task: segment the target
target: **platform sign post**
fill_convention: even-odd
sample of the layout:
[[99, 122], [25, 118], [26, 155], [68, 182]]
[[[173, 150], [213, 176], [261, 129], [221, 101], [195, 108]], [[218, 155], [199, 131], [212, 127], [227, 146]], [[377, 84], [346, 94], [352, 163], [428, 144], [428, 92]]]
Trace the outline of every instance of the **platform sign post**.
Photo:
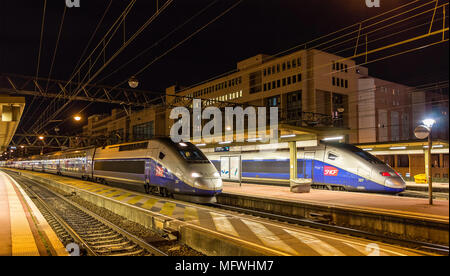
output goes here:
[[424, 139], [428, 138], [428, 147], [425, 151], [424, 149], [425, 161], [425, 166], [426, 176], [428, 184], [429, 198], [429, 204], [433, 206], [433, 201], [432, 180], [432, 157], [431, 153], [432, 147], [432, 143], [431, 126], [429, 126], [421, 125], [416, 128], [414, 132], [416, 137], [419, 139]]

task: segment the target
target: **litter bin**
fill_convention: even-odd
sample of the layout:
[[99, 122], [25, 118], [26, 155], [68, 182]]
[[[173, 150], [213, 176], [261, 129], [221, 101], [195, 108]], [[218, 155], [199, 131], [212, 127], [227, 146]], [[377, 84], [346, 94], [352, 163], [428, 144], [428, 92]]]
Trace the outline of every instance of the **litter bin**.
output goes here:
[[415, 182], [416, 183], [420, 184], [427, 183], [426, 174], [418, 174], [420, 175], [416, 175], [414, 176]]

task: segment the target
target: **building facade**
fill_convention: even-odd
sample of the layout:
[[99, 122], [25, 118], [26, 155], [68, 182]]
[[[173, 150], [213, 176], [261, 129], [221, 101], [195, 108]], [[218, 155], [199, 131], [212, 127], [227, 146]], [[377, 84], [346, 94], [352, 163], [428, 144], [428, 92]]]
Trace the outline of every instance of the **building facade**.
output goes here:
[[[186, 89], [179, 89], [175, 85], [166, 89], [166, 101], [175, 105], [184, 105], [182, 97], [202, 99], [206, 106], [213, 105], [218, 102], [228, 102], [237, 104], [279, 108], [279, 122], [297, 126], [315, 126], [348, 128], [355, 131], [350, 135], [348, 143], [356, 143], [358, 139], [357, 102], [358, 76], [354, 61], [317, 50], [303, 50], [279, 57], [273, 57], [261, 54], [237, 63], [237, 68], [235, 72]], [[172, 123], [167, 116], [168, 125], [166, 135]]]

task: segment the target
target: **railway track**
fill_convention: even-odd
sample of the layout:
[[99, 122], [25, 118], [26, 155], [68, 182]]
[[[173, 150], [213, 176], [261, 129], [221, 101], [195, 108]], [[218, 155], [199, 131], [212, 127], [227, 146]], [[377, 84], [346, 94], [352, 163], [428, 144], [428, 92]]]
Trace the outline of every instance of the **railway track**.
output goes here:
[[168, 256], [163, 251], [128, 232], [63, 196], [52, 191], [42, 185], [35, 182], [25, 181], [21, 181], [19, 183], [30, 197], [34, 201], [41, 212], [60, 239], [65, 246], [71, 246], [74, 242], [80, 249], [80, 255], [99, 256]]
[[219, 204], [215, 203], [210, 206], [220, 209], [251, 215], [257, 217], [274, 220], [281, 222], [285, 222], [297, 225], [304, 226], [327, 231], [376, 241], [397, 245], [441, 255], [449, 255], [449, 247], [444, 245], [434, 244], [425, 242], [410, 240], [406, 240], [377, 234], [355, 229], [333, 225], [308, 219], [303, 219], [274, 214], [250, 209]]

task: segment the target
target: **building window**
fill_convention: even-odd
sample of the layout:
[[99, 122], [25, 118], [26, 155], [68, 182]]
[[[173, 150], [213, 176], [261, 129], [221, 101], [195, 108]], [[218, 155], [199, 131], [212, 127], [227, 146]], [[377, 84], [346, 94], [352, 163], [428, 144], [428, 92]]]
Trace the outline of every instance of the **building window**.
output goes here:
[[281, 65], [277, 64], [277, 73], [281, 72], [280, 71], [280, 66]]
[[282, 86], [286, 86], [286, 78], [283, 78], [282, 82]]
[[272, 84], [272, 89], [275, 89], [276, 87], [276, 81], [273, 81]]
[[348, 80], [345, 80], [345, 88], [348, 88]]
[[265, 83], [264, 86], [263, 90], [266, 91], [267, 91], [267, 83]]
[[291, 77], [288, 77], [287, 80], [287, 84], [290, 85], [291, 83]]
[[268, 75], [272, 74], [271, 73], [271, 67], [269, 67], [268, 70]]
[[397, 167], [404, 168], [409, 167], [409, 159], [408, 155], [398, 155], [398, 162]]
[[282, 71], [285, 71], [286, 69], [286, 65], [284, 62], [282, 65]]
[[288, 70], [291, 69], [291, 63], [289, 60], [287, 63], [287, 68]]
[[335, 86], [336, 86], [336, 78], [334, 77], [332, 77], [332, 85]]
[[297, 77], [298, 82], [301, 82], [302, 80], [302, 75], [300, 74], [298, 74]]
[[295, 74], [292, 78], [293, 85], [294, 84], [297, 82], [297, 77]]
[[281, 81], [279, 80], [277, 80], [277, 87], [278, 89], [281, 85]]
[[267, 69], [264, 69], [263, 71], [263, 75], [266, 76], [267, 74]]
[[133, 137], [134, 141], [138, 141], [151, 139], [154, 135], [154, 123], [153, 121], [142, 124], [133, 126]]
[[296, 68], [297, 63], [296, 62], [295, 58], [292, 62], [292, 67], [295, 68]]
[[250, 92], [251, 94], [261, 92], [262, 88], [262, 72], [260, 71], [256, 71], [258, 72], [254, 72], [249, 75], [250, 85]]

